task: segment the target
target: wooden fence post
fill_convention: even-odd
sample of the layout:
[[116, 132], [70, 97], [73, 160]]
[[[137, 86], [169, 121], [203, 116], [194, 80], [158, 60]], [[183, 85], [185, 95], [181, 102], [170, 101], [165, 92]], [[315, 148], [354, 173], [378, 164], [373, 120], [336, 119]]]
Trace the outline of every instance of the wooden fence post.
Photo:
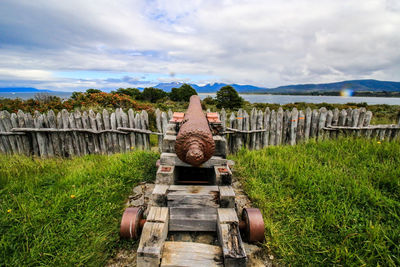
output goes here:
[[267, 147], [269, 145], [269, 141], [270, 123], [270, 109], [267, 107], [264, 113], [264, 126], [265, 132], [263, 134], [263, 147]]

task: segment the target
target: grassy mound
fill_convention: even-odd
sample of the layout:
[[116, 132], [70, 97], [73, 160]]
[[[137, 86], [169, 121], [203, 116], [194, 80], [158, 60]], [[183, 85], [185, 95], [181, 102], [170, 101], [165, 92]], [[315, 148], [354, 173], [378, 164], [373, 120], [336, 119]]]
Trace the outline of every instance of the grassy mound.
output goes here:
[[124, 203], [135, 182], [154, 180], [156, 168], [154, 163], [159, 155], [155, 153], [138, 151], [127, 154], [107, 156], [88, 156], [70, 159], [51, 159], [43, 160], [20, 156], [8, 156], [0, 155], [0, 236], [0, 266], [30, 266], [34, 265], [63, 266], [80, 266], [84, 265], [101, 266], [107, 259], [117, 246], [121, 246], [118, 234]]
[[302, 265], [358, 265], [376, 266], [381, 265], [400, 265], [400, 144], [365, 140], [343, 139], [293, 146], [273, 147], [259, 151], [243, 151], [232, 157], [236, 162], [236, 175], [240, 177], [249, 196], [262, 211], [266, 224], [267, 240], [266, 245], [283, 263], [295, 266]]

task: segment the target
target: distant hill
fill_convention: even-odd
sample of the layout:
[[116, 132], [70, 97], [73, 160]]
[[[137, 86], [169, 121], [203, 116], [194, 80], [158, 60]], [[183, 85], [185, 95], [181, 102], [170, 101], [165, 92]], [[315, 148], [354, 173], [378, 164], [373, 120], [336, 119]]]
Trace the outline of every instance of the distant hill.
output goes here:
[[313, 84], [305, 84], [282, 86], [266, 90], [266, 93], [270, 92], [273, 93], [297, 93], [301, 92], [324, 91], [339, 91], [345, 89], [350, 89], [354, 91], [389, 91], [393, 92], [396, 91], [400, 91], [400, 82], [382, 81], [375, 80], [369, 79], [371, 80], [353, 80], [338, 82], [331, 83]]
[[0, 93], [33, 93], [38, 92], [36, 93], [45, 92], [53, 92], [55, 91], [47, 90], [43, 90], [30, 87], [7, 87], [3, 88], [0, 88]]
[[[228, 85], [228, 84], [222, 83], [215, 83], [211, 84], [207, 84], [203, 86], [201, 86], [194, 84], [189, 84], [199, 93], [214, 93], [224, 86]], [[266, 88], [258, 87], [250, 85], [249, 85], [230, 84], [233, 87], [240, 93], [257, 92], [262, 92], [268, 89]], [[168, 92], [170, 92], [172, 88], [176, 88], [180, 87], [183, 83], [176, 82], [173, 82], [169, 83], [160, 83], [153, 87], [158, 88]]]

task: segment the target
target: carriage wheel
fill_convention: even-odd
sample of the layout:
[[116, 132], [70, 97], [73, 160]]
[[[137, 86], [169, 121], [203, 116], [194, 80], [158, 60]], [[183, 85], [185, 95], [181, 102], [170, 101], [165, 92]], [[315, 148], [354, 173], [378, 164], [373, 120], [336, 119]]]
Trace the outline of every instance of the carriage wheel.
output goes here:
[[130, 208], [126, 208], [124, 212], [121, 220], [120, 231], [120, 237], [128, 239], [138, 239], [142, 228], [141, 222], [143, 218], [143, 209], [142, 207], [136, 208], [138, 207], [128, 207]]
[[247, 241], [250, 242], [263, 242], [265, 237], [264, 235], [265, 227], [262, 215], [259, 209], [255, 208], [244, 208], [243, 211], [242, 215], [242, 219], [245, 225], [244, 230], [244, 235]]

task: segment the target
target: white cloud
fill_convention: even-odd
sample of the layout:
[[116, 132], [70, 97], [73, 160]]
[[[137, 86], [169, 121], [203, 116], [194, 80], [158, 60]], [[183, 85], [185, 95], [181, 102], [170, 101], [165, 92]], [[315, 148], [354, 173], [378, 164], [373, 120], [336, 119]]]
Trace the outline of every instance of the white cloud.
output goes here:
[[[197, 80], [196, 75], [212, 77], [209, 81], [244, 83], [270, 87], [291, 83], [326, 82], [348, 79], [371, 78], [393, 80], [400, 80], [400, 7], [397, 0], [359, 0], [337, 1], [320, 0], [258, 1], [117, 1], [50, 1], [46, 0], [28, 1], [2, 0], [0, 4], [0, 69], [14, 69], [18, 72], [0, 73], [4, 80], [41, 80], [47, 86], [81, 86], [82, 82], [72, 79], [65, 83], [50, 74], [56, 71], [77, 70], [160, 74], [156, 81], [187, 79], [191, 74], [193, 82], [206, 82], [203, 78]], [[98, 87], [125, 84], [105, 83], [108, 77], [91, 81]], [[176, 77], [168, 77], [168, 73], [176, 73]]]

